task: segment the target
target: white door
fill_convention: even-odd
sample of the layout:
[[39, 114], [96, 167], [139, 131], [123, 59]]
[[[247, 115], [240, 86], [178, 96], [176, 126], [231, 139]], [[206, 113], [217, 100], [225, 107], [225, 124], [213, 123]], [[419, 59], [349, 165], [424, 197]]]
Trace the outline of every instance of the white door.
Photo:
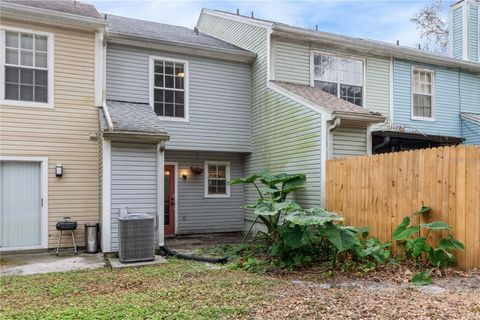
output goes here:
[[41, 173], [41, 162], [36, 162], [0, 161], [0, 248], [5, 249], [11, 248], [36, 247], [41, 245]]

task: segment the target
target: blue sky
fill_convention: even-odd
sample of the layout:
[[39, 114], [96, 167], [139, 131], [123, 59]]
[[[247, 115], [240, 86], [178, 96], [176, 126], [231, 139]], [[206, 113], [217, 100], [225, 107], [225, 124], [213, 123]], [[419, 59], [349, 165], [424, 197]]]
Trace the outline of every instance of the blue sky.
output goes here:
[[[202, 8], [216, 9], [233, 12], [239, 7], [241, 15], [249, 15], [253, 10], [256, 17], [313, 29], [318, 24], [320, 30], [346, 35], [384, 41], [393, 43], [399, 40], [402, 45], [415, 46], [420, 42], [419, 33], [414, 24], [410, 22], [410, 18], [420, 9], [433, 1], [395, 0], [378, 0], [364, 1], [356, 0], [284, 1], [209, 1], [197, 0], [193, 1], [135, 0], [84, 0], [82, 1], [95, 4], [98, 10], [102, 12], [193, 28]], [[452, 2], [447, 0], [444, 4], [444, 14], [447, 15], [448, 5]]]

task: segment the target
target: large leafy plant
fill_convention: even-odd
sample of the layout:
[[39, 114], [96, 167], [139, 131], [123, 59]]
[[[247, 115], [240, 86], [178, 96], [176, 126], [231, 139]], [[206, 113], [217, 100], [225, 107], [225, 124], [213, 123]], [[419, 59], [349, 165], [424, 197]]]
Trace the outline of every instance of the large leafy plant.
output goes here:
[[256, 234], [261, 235], [269, 242], [273, 242], [277, 239], [280, 224], [284, 215], [290, 211], [300, 209], [299, 205], [291, 200], [287, 200], [288, 195], [295, 191], [302, 189], [306, 187], [306, 178], [304, 174], [290, 174], [284, 173], [273, 175], [266, 173], [255, 174], [245, 178], [235, 179], [228, 182], [232, 185], [243, 184], [252, 184], [260, 197], [255, 204], [244, 206], [252, 209], [255, 217], [254, 221], [246, 234], [244, 239], [249, 235], [253, 227], [260, 220], [267, 229], [266, 233], [262, 231]]
[[[405, 249], [406, 256], [414, 259], [418, 262], [423, 260], [425, 262], [440, 268], [455, 264], [455, 257], [452, 253], [456, 250], [464, 250], [464, 245], [450, 234], [446, 237], [441, 239], [437, 246], [427, 243], [428, 236], [432, 232], [450, 231], [452, 228], [447, 223], [440, 221], [436, 221], [428, 223], [422, 223], [417, 226], [411, 224], [411, 217], [407, 215], [394, 231], [392, 239]], [[424, 206], [419, 210], [412, 215], [414, 216], [428, 215], [431, 210], [431, 207]], [[420, 236], [422, 229], [427, 230], [424, 232], [425, 236]]]

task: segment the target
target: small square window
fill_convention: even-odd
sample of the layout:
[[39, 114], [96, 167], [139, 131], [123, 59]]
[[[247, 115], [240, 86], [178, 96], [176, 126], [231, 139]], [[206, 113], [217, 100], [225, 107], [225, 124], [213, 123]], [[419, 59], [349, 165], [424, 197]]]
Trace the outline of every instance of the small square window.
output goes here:
[[230, 178], [230, 162], [213, 162], [207, 161], [205, 164], [205, 197], [230, 197], [230, 186], [228, 185], [228, 181]]

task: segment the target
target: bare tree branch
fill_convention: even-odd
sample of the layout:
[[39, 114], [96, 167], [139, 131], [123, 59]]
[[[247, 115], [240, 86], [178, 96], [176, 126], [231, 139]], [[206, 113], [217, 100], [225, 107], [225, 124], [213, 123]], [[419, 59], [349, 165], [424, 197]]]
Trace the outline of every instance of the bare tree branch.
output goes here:
[[448, 43], [448, 22], [446, 18], [442, 17], [441, 13], [443, 4], [443, 0], [435, 0], [433, 3], [424, 7], [411, 18], [411, 21], [416, 24], [418, 29], [420, 30], [420, 37], [422, 40], [422, 47], [427, 50], [446, 52]]

